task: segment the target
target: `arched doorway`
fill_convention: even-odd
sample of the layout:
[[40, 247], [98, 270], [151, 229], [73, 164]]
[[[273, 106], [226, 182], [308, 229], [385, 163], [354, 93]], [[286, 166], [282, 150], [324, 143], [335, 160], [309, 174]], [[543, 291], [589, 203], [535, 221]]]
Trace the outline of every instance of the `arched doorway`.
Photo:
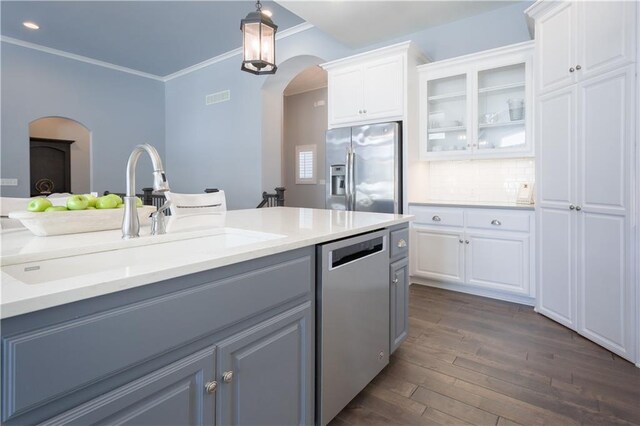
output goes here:
[[51, 116], [36, 119], [29, 123], [30, 165], [30, 195], [50, 195], [47, 193], [61, 193], [65, 192], [78, 193], [90, 193], [92, 186], [91, 157], [91, 134], [88, 128], [75, 120], [63, 117], [55, 117]]
[[283, 96], [285, 89], [295, 77], [309, 67], [316, 66], [326, 61], [322, 58], [310, 55], [301, 55], [290, 58], [279, 64], [277, 73], [268, 77], [262, 87], [262, 182], [263, 190], [271, 190], [284, 184], [283, 151]]

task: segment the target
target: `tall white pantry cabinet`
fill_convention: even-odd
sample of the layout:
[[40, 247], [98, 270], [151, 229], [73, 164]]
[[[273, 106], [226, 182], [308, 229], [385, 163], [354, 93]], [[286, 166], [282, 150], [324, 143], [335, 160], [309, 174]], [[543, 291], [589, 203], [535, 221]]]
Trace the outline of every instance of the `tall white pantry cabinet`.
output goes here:
[[635, 242], [634, 237], [638, 219], [635, 204], [636, 95], [637, 3], [632, 1], [572, 2], [539, 1], [526, 11], [535, 21], [536, 138], [537, 176], [536, 226], [537, 232], [537, 311], [563, 324], [624, 358], [638, 363], [638, 333]]

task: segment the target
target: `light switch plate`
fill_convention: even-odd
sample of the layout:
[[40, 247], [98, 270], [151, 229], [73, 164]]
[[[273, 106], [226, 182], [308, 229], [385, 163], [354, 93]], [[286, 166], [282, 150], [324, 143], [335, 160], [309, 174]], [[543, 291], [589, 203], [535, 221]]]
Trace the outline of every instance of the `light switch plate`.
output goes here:
[[0, 185], [3, 186], [18, 186], [18, 179], [16, 178], [0, 178]]

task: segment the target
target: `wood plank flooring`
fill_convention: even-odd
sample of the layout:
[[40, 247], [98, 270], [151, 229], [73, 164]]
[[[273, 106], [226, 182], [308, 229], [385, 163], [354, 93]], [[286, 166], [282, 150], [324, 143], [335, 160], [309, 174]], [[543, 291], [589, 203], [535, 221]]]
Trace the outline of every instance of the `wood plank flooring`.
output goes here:
[[566, 328], [534, 312], [531, 307], [412, 284], [410, 300], [410, 332], [407, 341], [394, 353], [388, 366], [331, 422], [331, 426], [352, 425], [403, 425], [426, 424], [459, 425], [535, 425], [540, 424], [563, 425], [617, 425], [640, 424], [640, 369]]

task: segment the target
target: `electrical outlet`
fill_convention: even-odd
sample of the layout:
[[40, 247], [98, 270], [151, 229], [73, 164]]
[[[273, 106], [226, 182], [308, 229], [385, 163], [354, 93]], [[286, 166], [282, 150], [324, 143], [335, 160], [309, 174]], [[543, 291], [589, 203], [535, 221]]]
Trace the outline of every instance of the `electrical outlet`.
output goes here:
[[18, 179], [16, 178], [0, 178], [0, 186], [18, 186]]
[[314, 107], [326, 106], [325, 105], [325, 100], [319, 100], [313, 103]]

